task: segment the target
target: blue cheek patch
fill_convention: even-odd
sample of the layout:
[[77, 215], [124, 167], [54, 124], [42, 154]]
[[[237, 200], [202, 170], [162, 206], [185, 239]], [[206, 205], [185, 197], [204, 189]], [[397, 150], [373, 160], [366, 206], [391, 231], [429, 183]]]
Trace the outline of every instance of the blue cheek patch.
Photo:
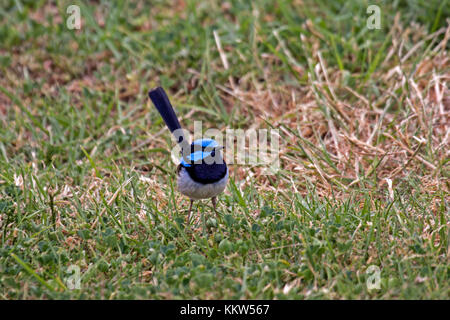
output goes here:
[[192, 142], [192, 145], [197, 145], [203, 147], [201, 148], [206, 148], [206, 147], [210, 148], [214, 148], [219, 147], [219, 145], [215, 140], [211, 139], [199, 139]]
[[187, 157], [187, 161], [182, 157], [180, 161], [180, 164], [185, 167], [191, 167], [192, 165], [193, 164], [197, 162], [201, 162], [202, 160], [210, 155], [211, 155], [211, 151], [205, 152], [201, 151], [197, 151], [192, 153]]

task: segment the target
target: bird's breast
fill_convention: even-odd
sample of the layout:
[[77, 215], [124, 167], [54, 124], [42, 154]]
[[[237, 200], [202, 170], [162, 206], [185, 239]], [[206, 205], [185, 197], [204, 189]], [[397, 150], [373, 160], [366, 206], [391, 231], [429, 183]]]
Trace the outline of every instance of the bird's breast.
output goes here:
[[217, 180], [208, 183], [204, 183], [194, 180], [192, 176], [185, 167], [179, 166], [177, 170], [177, 183], [178, 191], [192, 199], [197, 200], [215, 197], [222, 192], [223, 192], [226, 186], [228, 178], [228, 169], [225, 165], [225, 172], [222, 177]]

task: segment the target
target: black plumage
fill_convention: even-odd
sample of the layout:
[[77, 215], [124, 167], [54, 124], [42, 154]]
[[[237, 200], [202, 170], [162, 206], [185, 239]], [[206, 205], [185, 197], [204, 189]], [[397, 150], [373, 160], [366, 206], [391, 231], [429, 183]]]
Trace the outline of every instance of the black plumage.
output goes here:
[[202, 163], [193, 165], [189, 167], [185, 167], [190, 177], [195, 181], [202, 184], [207, 184], [217, 182], [222, 179], [226, 175], [227, 171], [227, 166], [224, 160], [222, 163], [206, 164], [203, 160]]
[[201, 163], [197, 163], [193, 162], [191, 166], [187, 166], [185, 167], [191, 178], [195, 181], [204, 184], [213, 183], [218, 181], [222, 179], [226, 174], [227, 170], [227, 166], [225, 162], [221, 156], [216, 157], [216, 148], [207, 147], [209, 146], [204, 147], [191, 143], [191, 152], [200, 151], [206, 152], [211, 151], [210, 157], [203, 159]]

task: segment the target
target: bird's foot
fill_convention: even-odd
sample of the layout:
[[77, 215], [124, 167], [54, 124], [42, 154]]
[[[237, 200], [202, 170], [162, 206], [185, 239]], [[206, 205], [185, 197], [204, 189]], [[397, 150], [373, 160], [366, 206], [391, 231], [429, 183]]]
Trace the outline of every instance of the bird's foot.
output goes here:
[[217, 212], [217, 199], [216, 197], [212, 197], [211, 199], [216, 216], [218, 223], [221, 219], [221, 215], [220, 217], [218, 210]]

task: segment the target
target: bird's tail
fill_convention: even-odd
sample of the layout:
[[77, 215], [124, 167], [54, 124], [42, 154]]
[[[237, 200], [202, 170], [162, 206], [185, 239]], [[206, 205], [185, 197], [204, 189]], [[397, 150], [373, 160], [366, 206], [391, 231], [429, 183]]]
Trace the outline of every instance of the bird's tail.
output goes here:
[[[180, 145], [188, 144], [188, 141], [182, 132], [181, 126], [173, 108], [166, 93], [162, 87], [158, 87], [149, 91], [149, 96], [152, 101], [169, 129], [174, 135]], [[176, 132], [174, 131], [179, 130]]]

